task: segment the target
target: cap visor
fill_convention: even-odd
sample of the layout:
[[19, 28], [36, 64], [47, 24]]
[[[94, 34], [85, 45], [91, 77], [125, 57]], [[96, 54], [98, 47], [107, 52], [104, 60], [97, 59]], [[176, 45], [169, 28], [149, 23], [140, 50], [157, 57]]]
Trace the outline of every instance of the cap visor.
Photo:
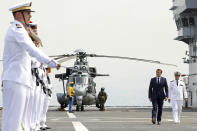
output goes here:
[[24, 10], [22, 11], [31, 12], [36, 12], [32, 10], [27, 9], [29, 10]]

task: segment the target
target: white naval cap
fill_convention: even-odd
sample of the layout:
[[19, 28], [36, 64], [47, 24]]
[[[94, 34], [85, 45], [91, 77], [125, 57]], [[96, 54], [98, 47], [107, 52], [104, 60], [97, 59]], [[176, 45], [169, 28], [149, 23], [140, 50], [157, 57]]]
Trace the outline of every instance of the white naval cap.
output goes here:
[[35, 12], [31, 10], [32, 2], [30, 1], [25, 1], [27, 2], [20, 3], [13, 6], [8, 10], [14, 12], [22, 11], [26, 11]]
[[177, 71], [177, 72], [174, 73], [175, 76], [180, 76], [181, 74], [181, 73]]

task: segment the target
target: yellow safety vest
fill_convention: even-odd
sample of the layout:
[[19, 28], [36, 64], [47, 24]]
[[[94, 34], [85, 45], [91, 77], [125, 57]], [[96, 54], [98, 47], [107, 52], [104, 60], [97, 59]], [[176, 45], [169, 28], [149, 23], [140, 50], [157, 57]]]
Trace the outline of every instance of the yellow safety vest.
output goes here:
[[72, 97], [75, 93], [74, 89], [72, 89], [74, 88], [70, 86], [68, 90], [68, 93], [69, 97]]

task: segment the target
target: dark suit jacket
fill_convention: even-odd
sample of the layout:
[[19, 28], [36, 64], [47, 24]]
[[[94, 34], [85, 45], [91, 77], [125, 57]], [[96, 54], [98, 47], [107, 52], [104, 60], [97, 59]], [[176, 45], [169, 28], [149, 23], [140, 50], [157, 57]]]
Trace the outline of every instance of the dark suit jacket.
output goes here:
[[158, 98], [165, 99], [163, 98], [168, 97], [168, 86], [166, 78], [162, 77], [160, 79], [160, 83], [158, 84], [156, 79], [158, 78], [155, 77], [151, 79], [149, 87], [149, 98], [156, 99]]

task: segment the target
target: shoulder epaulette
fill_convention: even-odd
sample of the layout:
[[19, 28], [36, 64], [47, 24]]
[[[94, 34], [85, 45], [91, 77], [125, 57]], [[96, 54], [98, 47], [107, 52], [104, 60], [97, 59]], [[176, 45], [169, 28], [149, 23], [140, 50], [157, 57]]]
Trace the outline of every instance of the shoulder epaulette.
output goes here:
[[18, 28], [22, 28], [23, 27], [19, 24], [16, 24], [17, 29]]

